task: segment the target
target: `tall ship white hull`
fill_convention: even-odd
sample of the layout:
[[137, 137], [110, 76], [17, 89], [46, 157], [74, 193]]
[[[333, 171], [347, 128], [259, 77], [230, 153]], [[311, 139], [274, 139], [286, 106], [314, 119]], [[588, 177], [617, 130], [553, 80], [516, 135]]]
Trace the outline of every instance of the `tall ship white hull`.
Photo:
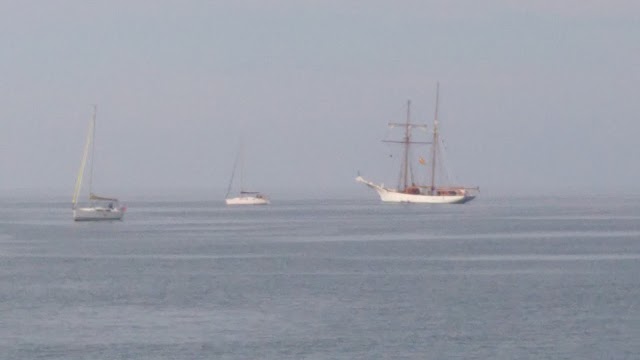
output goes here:
[[245, 196], [241, 196], [243, 197], [229, 198], [225, 199], [225, 203], [228, 205], [267, 205], [270, 203], [269, 200], [263, 197]]
[[376, 191], [380, 197], [381, 201], [392, 203], [417, 203], [440, 204], [463, 204], [474, 199], [475, 195], [470, 194], [466, 189], [455, 189], [439, 190], [440, 195], [431, 195], [421, 193], [417, 194], [401, 192], [396, 189], [390, 189], [373, 183], [366, 180], [359, 176], [355, 180], [365, 184]]
[[73, 217], [74, 221], [94, 221], [117, 220], [122, 220], [125, 212], [124, 208], [113, 209], [101, 207], [86, 207], [82, 208], [77, 208], [73, 210]]

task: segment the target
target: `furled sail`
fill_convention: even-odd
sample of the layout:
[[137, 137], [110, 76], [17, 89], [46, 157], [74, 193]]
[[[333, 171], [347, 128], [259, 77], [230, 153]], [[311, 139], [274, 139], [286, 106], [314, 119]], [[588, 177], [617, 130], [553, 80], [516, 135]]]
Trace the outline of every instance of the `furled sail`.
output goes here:
[[81, 164], [78, 173], [77, 177], [73, 196], [72, 203], [75, 208], [75, 204], [76, 205], [81, 191], [84, 173], [85, 173], [85, 169], [90, 150], [93, 137], [94, 127], [94, 123], [91, 121], [85, 144], [84, 151]]

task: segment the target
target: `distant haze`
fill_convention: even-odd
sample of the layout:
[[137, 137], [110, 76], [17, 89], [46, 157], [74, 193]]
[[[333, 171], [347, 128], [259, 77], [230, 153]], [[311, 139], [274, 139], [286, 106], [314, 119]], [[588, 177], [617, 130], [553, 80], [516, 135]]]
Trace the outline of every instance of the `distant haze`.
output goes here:
[[485, 194], [640, 193], [640, 99], [640, 2], [619, 0], [428, 1], [331, 1], [257, 0], [229, 1], [16, 1], [0, 3], [0, 190], [71, 195], [93, 105], [98, 104], [94, 187], [108, 194], [157, 194], [165, 192], [196, 192], [211, 200], [224, 196], [240, 140], [245, 144], [245, 184], [275, 196], [376, 196], [353, 179], [359, 171], [375, 182], [396, 183], [399, 166], [381, 139], [401, 136], [400, 130], [390, 131], [386, 123], [404, 121], [406, 101], [412, 99], [414, 121], [432, 124], [437, 80], [441, 85], [441, 122], [449, 168], [458, 184], [479, 186]]

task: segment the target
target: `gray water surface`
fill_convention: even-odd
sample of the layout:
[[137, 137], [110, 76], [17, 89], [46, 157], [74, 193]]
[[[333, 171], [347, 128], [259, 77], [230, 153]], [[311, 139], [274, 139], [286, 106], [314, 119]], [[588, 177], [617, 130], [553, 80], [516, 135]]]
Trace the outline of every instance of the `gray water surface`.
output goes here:
[[478, 199], [470, 204], [448, 206], [390, 205], [372, 201], [276, 201], [268, 207], [228, 208], [219, 202], [130, 202], [124, 222], [73, 223], [67, 203], [0, 200], [0, 359], [636, 359], [640, 358], [640, 199], [591, 198], [546, 198]]

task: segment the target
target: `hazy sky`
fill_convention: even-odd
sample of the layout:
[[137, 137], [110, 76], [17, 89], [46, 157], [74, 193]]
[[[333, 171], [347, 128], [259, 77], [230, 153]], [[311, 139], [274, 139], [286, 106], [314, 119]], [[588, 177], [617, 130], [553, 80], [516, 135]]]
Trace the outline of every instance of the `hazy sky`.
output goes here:
[[0, 1], [0, 189], [49, 190], [71, 195], [93, 103], [98, 104], [95, 175], [94, 187], [102, 193], [194, 189], [204, 189], [207, 198], [223, 197], [241, 136], [246, 146], [246, 184], [277, 197], [291, 189], [315, 195], [351, 191], [359, 196], [371, 191], [353, 181], [358, 169], [372, 181], [395, 183], [399, 166], [389, 158], [390, 148], [379, 140], [394, 135], [385, 124], [404, 120], [406, 99], [413, 101], [414, 122], [432, 122], [436, 80], [441, 82], [441, 119], [449, 167], [459, 184], [478, 185], [486, 194], [553, 192], [640, 193], [640, 2], [635, 0], [580, 0], [336, 1], [265, 0], [203, 1], [59, 1]]

